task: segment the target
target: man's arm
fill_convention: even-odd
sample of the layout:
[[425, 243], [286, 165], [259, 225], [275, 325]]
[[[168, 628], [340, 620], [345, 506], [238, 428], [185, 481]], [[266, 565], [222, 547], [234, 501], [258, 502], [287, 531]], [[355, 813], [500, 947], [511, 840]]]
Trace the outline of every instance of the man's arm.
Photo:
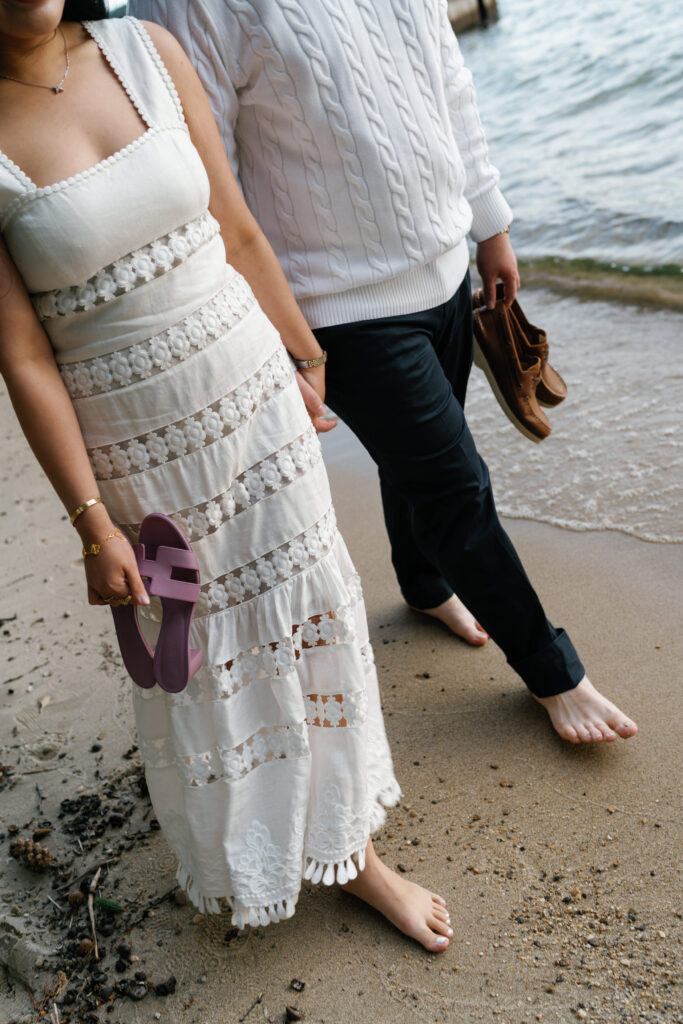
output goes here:
[[512, 221], [512, 212], [498, 187], [499, 173], [489, 162], [486, 140], [477, 105], [471, 72], [466, 67], [455, 34], [448, 18], [446, 0], [439, 0], [441, 9], [441, 54], [451, 126], [466, 170], [465, 196], [473, 210], [472, 238], [477, 243], [507, 228]]
[[228, 11], [224, 0], [129, 0], [128, 13], [140, 19], [155, 22], [169, 29], [181, 45], [198, 74], [208, 98], [234, 175], [239, 182], [239, 156], [234, 134], [239, 108], [238, 92], [241, 82], [239, 51], [241, 35], [237, 21]]
[[466, 172], [465, 196], [473, 211], [473, 221], [470, 233], [477, 246], [477, 264], [482, 280], [487, 307], [495, 307], [496, 282], [499, 278], [504, 284], [505, 303], [508, 308], [514, 299], [519, 285], [517, 261], [506, 231], [513, 219], [512, 211], [498, 187], [499, 173], [489, 162], [485, 135], [479, 114], [471, 74], [465, 66], [461, 52], [447, 14], [447, 0], [440, 0], [441, 14], [441, 54], [451, 125]]

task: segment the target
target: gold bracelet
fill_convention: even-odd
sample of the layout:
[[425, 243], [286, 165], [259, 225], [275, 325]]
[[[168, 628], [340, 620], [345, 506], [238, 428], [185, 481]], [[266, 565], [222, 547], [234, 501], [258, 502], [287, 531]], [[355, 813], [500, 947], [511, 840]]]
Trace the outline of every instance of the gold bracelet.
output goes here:
[[89, 556], [94, 556], [99, 555], [101, 549], [107, 541], [117, 536], [123, 538], [121, 531], [117, 529], [108, 535], [99, 543], [93, 543], [87, 548], [82, 548], [82, 556], [84, 560]]
[[102, 503], [102, 498], [99, 495], [86, 501], [77, 507], [73, 512], [69, 514], [69, 521], [73, 526], [80, 515], [89, 508], [98, 503]]
[[321, 356], [312, 359], [304, 360], [293, 358], [297, 369], [302, 369], [315, 368], [319, 366], [324, 365], [327, 361], [328, 356], [326, 351], [324, 349]]

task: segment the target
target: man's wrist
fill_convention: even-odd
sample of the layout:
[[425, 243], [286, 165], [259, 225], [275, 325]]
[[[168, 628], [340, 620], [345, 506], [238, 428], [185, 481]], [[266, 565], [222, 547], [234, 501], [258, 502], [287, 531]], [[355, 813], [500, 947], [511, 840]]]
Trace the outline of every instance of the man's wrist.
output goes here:
[[501, 236], [508, 235], [510, 234], [511, 224], [508, 224], [506, 227], [495, 233], [487, 238], [482, 240], [477, 244], [481, 245], [492, 240]]

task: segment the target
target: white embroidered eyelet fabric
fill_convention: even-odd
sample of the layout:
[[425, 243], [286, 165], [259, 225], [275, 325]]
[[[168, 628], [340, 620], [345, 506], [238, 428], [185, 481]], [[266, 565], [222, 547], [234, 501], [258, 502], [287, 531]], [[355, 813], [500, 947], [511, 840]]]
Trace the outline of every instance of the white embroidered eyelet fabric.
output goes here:
[[220, 225], [207, 210], [194, 220], [132, 252], [101, 269], [85, 283], [32, 295], [34, 310], [41, 321], [91, 310], [101, 303], [106, 303], [175, 268], [186, 260], [220, 232]]
[[[373, 660], [369, 645], [358, 646], [358, 627], [365, 627], [358, 577], [348, 577], [350, 603], [292, 626], [291, 633], [269, 644], [251, 647], [226, 664], [202, 668], [179, 695], [134, 687], [140, 747], [148, 769], [148, 781], [155, 791], [167, 774], [178, 779], [185, 793], [183, 803], [170, 806], [154, 803], [161, 825], [180, 861], [178, 877], [198, 906], [205, 911], [219, 911], [216, 896], [207, 895], [202, 880], [204, 870], [181, 807], [191, 800], [198, 807], [212, 807], [233, 787], [253, 791], [253, 802], [240, 798], [236, 811], [242, 824], [233, 841], [237, 849], [230, 880], [231, 892], [222, 891], [233, 907], [232, 921], [238, 926], [268, 924], [293, 913], [301, 882], [301, 862], [305, 863], [304, 878], [329, 885], [353, 878], [361, 865], [370, 833], [384, 822], [384, 807], [396, 802], [400, 794], [394, 779], [375, 688]], [[284, 829], [276, 816], [267, 821], [256, 813], [261, 774], [277, 770], [294, 780], [303, 766], [319, 763], [310, 799], [285, 803], [281, 813], [291, 819]], [[363, 751], [363, 773], [355, 792], [339, 781], [333, 768], [339, 742], [345, 748], [356, 746]], [[276, 712], [276, 718], [250, 731], [246, 711], [252, 702]], [[209, 714], [212, 724], [212, 745], [198, 749], [199, 723]], [[173, 734], [153, 735], [166, 715], [175, 724]], [[348, 681], [335, 662], [351, 667]], [[342, 684], [336, 691], [328, 686], [332, 679]]]
[[111, 392], [169, 369], [205, 348], [240, 322], [256, 303], [252, 291], [239, 274], [233, 280], [205, 305], [173, 326], [142, 342], [109, 354], [74, 363], [61, 363], [60, 373], [71, 398], [81, 398]]
[[89, 449], [89, 456], [96, 479], [103, 480], [133, 475], [180, 458], [190, 452], [194, 452], [226, 436], [244, 424], [254, 415], [260, 404], [268, 399], [279, 389], [286, 387], [291, 381], [291, 369], [285, 352], [281, 349], [276, 351], [259, 371], [222, 398], [197, 413], [170, 423], [163, 429], [139, 435], [123, 443]]
[[[213, 533], [226, 522], [265, 498], [276, 493], [322, 461], [322, 450], [315, 430], [310, 426], [306, 433], [241, 474], [232, 483], [230, 488], [206, 502], [175, 513], [172, 518], [191, 542]], [[134, 532], [139, 532], [139, 524], [135, 524]]]
[[[154, 812], [179, 863], [178, 878], [200, 911], [217, 912], [227, 900], [236, 926], [267, 924], [292, 916], [304, 878], [325, 884], [347, 881], [361, 869], [368, 839], [400, 795], [393, 773], [359, 581], [337, 528], [318, 441], [296, 386], [287, 352], [242, 277], [225, 263], [223, 247], [210, 243], [220, 229], [208, 210], [209, 184], [184, 123], [176, 92], [143, 26], [131, 18], [101, 20], [89, 30], [150, 128], [140, 140], [84, 174], [44, 190], [28, 189], [12, 168], [0, 163], [0, 224], [12, 213], [5, 238], [15, 263], [36, 282], [33, 298], [71, 396], [102, 497], [112, 518], [133, 537], [146, 513], [163, 512], [173, 518], [193, 544], [203, 571], [192, 627], [192, 646], [202, 646], [203, 665], [179, 694], [131, 685], [138, 735]], [[165, 628], [162, 622], [144, 622], [144, 630]]]
[[336, 519], [334, 511], [331, 507], [328, 512], [315, 524], [284, 545], [246, 564], [238, 570], [225, 574], [202, 586], [196, 608], [195, 617], [199, 619], [213, 612], [237, 605], [256, 597], [284, 582], [289, 581], [299, 573], [311, 567], [329, 552], [336, 537]]

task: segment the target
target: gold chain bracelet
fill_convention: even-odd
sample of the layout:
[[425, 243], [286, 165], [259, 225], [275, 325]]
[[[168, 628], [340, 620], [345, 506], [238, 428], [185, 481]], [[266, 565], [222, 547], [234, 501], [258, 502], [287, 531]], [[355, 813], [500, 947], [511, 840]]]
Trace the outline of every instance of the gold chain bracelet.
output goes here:
[[94, 556], [99, 555], [101, 549], [107, 541], [117, 536], [123, 538], [121, 532], [117, 529], [108, 535], [99, 543], [91, 543], [86, 550], [85, 546], [82, 550], [82, 556], [84, 560], [89, 556]]

